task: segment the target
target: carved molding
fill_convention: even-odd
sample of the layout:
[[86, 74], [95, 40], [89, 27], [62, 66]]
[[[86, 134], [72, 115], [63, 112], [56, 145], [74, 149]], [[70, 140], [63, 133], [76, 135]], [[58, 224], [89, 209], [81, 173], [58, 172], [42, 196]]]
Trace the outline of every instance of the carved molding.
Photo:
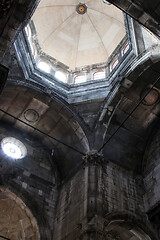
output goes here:
[[83, 157], [84, 163], [85, 164], [94, 164], [92, 165], [102, 164], [104, 162], [104, 158], [102, 154], [100, 154], [97, 152], [90, 152], [86, 153], [87, 154]]

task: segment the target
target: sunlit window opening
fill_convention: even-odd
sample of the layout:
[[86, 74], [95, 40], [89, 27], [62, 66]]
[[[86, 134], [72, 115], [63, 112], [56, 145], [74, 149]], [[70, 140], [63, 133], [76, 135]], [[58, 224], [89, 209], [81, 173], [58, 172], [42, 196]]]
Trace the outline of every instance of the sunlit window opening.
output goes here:
[[102, 1], [108, 5], [111, 5], [111, 3], [105, 0]]
[[[90, 81], [96, 80], [105, 79], [113, 69], [115, 65], [112, 66], [114, 60], [119, 59], [124, 55], [123, 53], [125, 46], [130, 43], [128, 40], [128, 25], [122, 11], [114, 6], [109, 0], [98, 0], [76, 1], [71, 0], [63, 1], [66, 4], [59, 4], [59, 1], [49, 1], [41, 0], [33, 14], [29, 22], [15, 44], [16, 48], [23, 45], [20, 43], [28, 44], [22, 50], [23, 59], [26, 60], [25, 55], [29, 54], [30, 60], [25, 62], [26, 68], [29, 74], [35, 70], [36, 75], [43, 73], [43, 78], [46, 74], [47, 82], [44, 78], [42, 79], [46, 84], [50, 81], [59, 83], [61, 88], [66, 85], [59, 82], [60, 81], [67, 84], [82, 84], [86, 85], [85, 81], [96, 84]], [[80, 25], [82, 16], [87, 19], [81, 23]], [[86, 15], [92, 14], [91, 18]], [[112, 34], [112, 38], [107, 38]], [[103, 44], [99, 44], [100, 40]], [[122, 61], [125, 60], [123, 56]], [[69, 16], [69, 22], [67, 20]]]
[[128, 44], [124, 47], [123, 52], [123, 56], [129, 49], [129, 44]]
[[75, 77], [75, 84], [80, 83], [86, 82], [86, 76], [84, 75], [79, 75]]
[[51, 68], [50, 68], [49, 64], [44, 61], [40, 61], [37, 65], [38, 68], [47, 73], [50, 73]]
[[55, 76], [56, 78], [63, 82], [67, 82], [67, 78], [65, 74], [64, 73], [60, 71], [56, 71]]
[[30, 44], [32, 54], [35, 59], [36, 56], [36, 51], [35, 46], [31, 45]]
[[28, 24], [25, 28], [25, 31], [28, 38], [29, 40], [31, 37], [31, 30]]
[[114, 61], [111, 67], [112, 70], [116, 67], [119, 61], [118, 60], [118, 59]]
[[98, 71], [94, 73], [93, 79], [96, 80], [105, 78], [105, 71]]
[[25, 157], [27, 153], [27, 150], [25, 146], [22, 142], [15, 138], [11, 137], [8, 137], [4, 138], [1, 142], [1, 146], [3, 151], [7, 156], [12, 158], [13, 159], [20, 159]]

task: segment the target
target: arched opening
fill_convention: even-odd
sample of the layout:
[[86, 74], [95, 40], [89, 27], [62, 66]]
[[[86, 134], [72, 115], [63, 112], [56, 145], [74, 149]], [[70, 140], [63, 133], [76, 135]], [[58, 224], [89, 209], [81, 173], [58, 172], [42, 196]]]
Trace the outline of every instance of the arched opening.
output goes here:
[[130, 240], [157, 240], [157, 237], [153, 230], [149, 221], [143, 219], [138, 217], [134, 214], [124, 211], [125, 212], [120, 212], [116, 211], [106, 215], [106, 220], [104, 229], [105, 231], [105, 235], [107, 240], [117, 239]]
[[40, 240], [40, 236], [38, 226], [36, 220], [33, 216], [31, 212], [22, 200], [17, 196], [7, 189], [1, 187], [0, 190], [0, 235], [5, 238], [7, 239], [14, 240], [20, 239], [25, 240], [25, 239], [30, 240], [28, 239]]
[[108, 226], [107, 227], [106, 236], [110, 239], [115, 239], [132, 240], [151, 240], [151, 239], [142, 229], [135, 225], [131, 223], [128, 223], [123, 220], [115, 220], [117, 221], [110, 222]]
[[94, 80], [103, 79], [105, 78], [105, 71], [104, 70], [100, 70], [100, 71], [95, 72], [93, 78]]
[[79, 75], [77, 75], [74, 80], [75, 84], [82, 83], [86, 81], [86, 76], [83, 74]]

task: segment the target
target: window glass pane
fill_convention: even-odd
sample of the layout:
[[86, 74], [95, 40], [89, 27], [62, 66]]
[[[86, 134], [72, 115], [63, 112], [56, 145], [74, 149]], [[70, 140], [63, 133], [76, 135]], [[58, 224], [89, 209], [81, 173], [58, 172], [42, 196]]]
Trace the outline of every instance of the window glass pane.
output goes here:
[[123, 50], [123, 54], [125, 54], [129, 49], [129, 44], [127, 44]]
[[115, 68], [119, 61], [118, 60], [118, 59], [114, 61], [111, 68], [113, 70]]
[[2, 149], [5, 154], [9, 157], [13, 158], [14, 159], [20, 159], [26, 156], [27, 152], [27, 150], [25, 146], [22, 142], [15, 138], [11, 137], [7, 137], [3, 139], [2, 138], [1, 145]]
[[75, 85], [77, 83], [81, 83], [86, 81], [86, 76], [84, 75], [78, 75], [80, 76], [76, 76], [75, 79]]
[[97, 71], [99, 72], [95, 72], [94, 75], [93, 79], [96, 80], [105, 78], [105, 72], [103, 71]]
[[56, 71], [55, 76], [56, 78], [64, 82], [68, 81], [67, 80], [67, 78], [65, 74], [60, 71]]
[[31, 38], [31, 30], [28, 24], [25, 28], [26, 36], [27, 34], [28, 39]]
[[49, 64], [43, 61], [40, 61], [37, 66], [37, 67], [47, 73], [50, 73], [50, 68]]

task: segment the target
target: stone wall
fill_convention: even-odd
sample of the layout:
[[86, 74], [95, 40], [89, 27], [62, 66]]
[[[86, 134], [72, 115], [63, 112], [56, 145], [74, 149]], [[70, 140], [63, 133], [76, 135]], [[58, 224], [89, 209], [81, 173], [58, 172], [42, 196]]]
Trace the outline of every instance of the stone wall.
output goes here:
[[148, 211], [153, 208], [160, 203], [160, 193], [159, 189], [160, 183], [160, 133], [159, 129], [158, 132], [156, 129], [155, 133], [151, 139], [146, 149], [144, 160], [145, 161], [144, 164], [145, 165], [144, 172], [144, 178], [145, 192], [144, 199], [145, 203], [145, 207], [146, 211]]
[[[5, 156], [1, 149], [0, 154], [0, 184], [8, 188], [12, 192], [19, 198], [23, 201], [30, 210], [37, 221], [40, 232], [41, 240], [48, 240], [52, 239], [53, 225], [55, 215], [55, 211], [57, 199], [57, 189], [58, 179], [57, 172], [50, 154], [49, 153], [48, 148], [46, 152], [45, 146], [39, 145], [41, 144], [37, 141], [30, 140], [25, 138], [24, 143], [28, 152], [26, 157], [22, 159], [14, 160]], [[4, 130], [1, 125], [1, 138], [2, 138]]]
[[158, 36], [160, 36], [159, 20], [160, 12], [160, 5], [159, 1], [145, 0], [146, 1], [142, 0], [109, 0], [110, 3], [112, 3], [121, 8], [138, 21], [142, 24], [147, 27], [152, 31]]
[[39, 231], [36, 220], [35, 219], [28, 208], [26, 206], [22, 200], [18, 198], [18, 196], [12, 193], [7, 189], [2, 187], [0, 187], [0, 210], [1, 208], [0, 215], [1, 222], [0, 227], [0, 238], [3, 239], [10, 239], [15, 240], [19, 239], [36, 240], [40, 240], [40, 236]]
[[37, 0], [15, 0], [17, 1], [9, 0], [1, 0], [0, 5], [0, 19], [1, 23], [0, 28], [0, 61], [5, 51], [11, 42], [15, 41], [14, 40], [15, 35], [25, 26], [38, 2]]
[[131, 174], [127, 173], [127, 172], [117, 168], [116, 166], [106, 165], [103, 172], [102, 188], [104, 196], [104, 211], [109, 213], [113, 211], [125, 211], [130, 212], [138, 216], [142, 217], [144, 213], [143, 197], [143, 190], [142, 179], [138, 176], [136, 177]]
[[86, 235], [90, 236], [91, 235], [95, 236], [94, 232], [103, 238], [104, 224], [105, 220], [109, 214], [117, 213], [125, 213], [133, 215], [143, 221], [146, 217], [144, 212], [143, 197], [143, 190], [142, 179], [134, 176], [128, 172], [121, 169], [110, 163], [106, 164], [86, 163], [80, 166], [75, 175], [65, 182], [63, 184], [60, 188], [59, 196], [57, 206], [56, 218], [54, 226], [54, 235], [53, 239], [59, 240], [86, 239], [93, 239], [91, 238], [86, 238]]
[[81, 168], [71, 179], [62, 185], [60, 189], [58, 202], [57, 205], [57, 209], [55, 225], [54, 230], [54, 235], [53, 239], [59, 240], [66, 239], [76, 239], [77, 234], [78, 234], [82, 227], [82, 223], [84, 220], [86, 216], [87, 212], [87, 193], [88, 189], [87, 185], [88, 179], [88, 169], [85, 169]]
[[145, 196], [144, 194], [145, 207], [146, 211], [148, 211], [153, 208], [158, 204], [160, 203], [160, 188], [159, 190], [160, 182], [160, 164], [158, 164], [153, 170], [148, 173], [144, 179], [145, 191], [146, 189]]

